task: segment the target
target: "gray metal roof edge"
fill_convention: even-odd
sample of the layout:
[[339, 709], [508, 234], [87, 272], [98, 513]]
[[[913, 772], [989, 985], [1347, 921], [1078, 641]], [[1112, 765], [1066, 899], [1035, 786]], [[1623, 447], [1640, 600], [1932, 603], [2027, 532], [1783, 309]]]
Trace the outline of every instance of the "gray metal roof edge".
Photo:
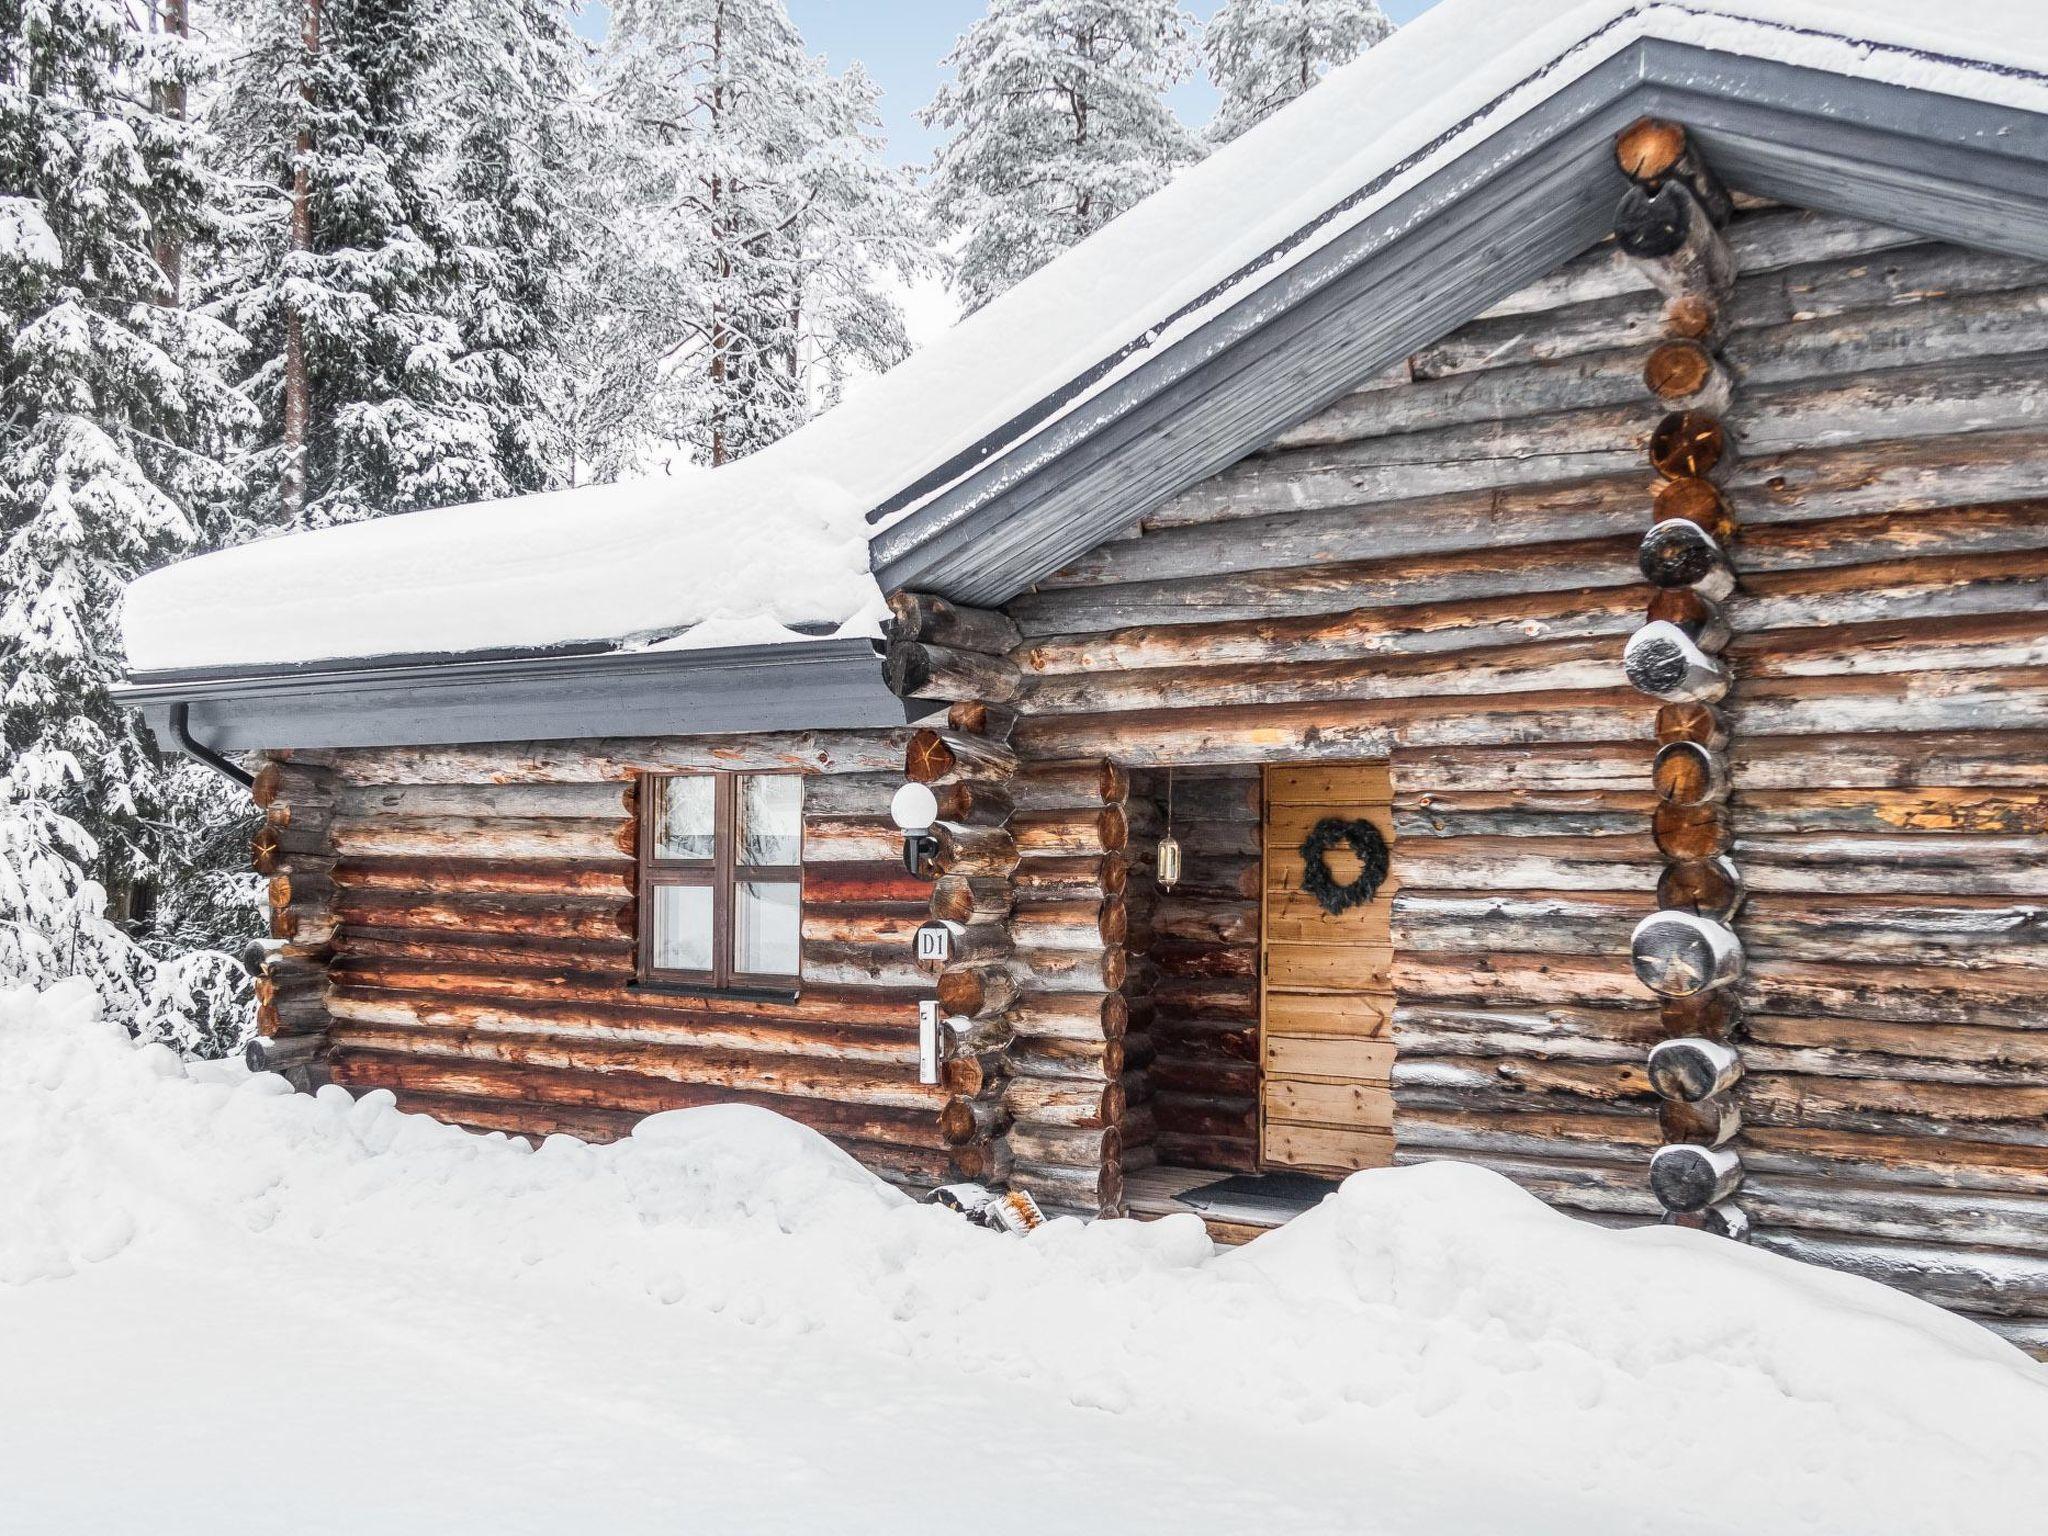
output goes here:
[[[1495, 192], [1521, 176], [1539, 176], [1577, 125], [1656, 111], [1682, 115], [1702, 129], [1711, 159], [1736, 185], [1820, 210], [1859, 216], [1936, 237], [2048, 259], [2048, 116], [1956, 96], [1655, 38], [1636, 41], [1464, 152], [1269, 283], [1257, 287], [1033, 435], [1001, 451], [873, 540], [873, 563], [883, 588], [916, 587], [966, 602], [999, 604], [1126, 527], [1176, 493], [1223, 468], [1432, 337], [1412, 341], [1395, 316], [1375, 312], [1376, 351], [1288, 322], [1299, 308], [1331, 313], [1373, 288], [1422, 291], [1430, 274], [1412, 258], [1420, 230]], [[1238, 378], [1229, 421], [1208, 428], [1187, 407], [1243, 372], [1249, 355], [1271, 380], [1266, 401]], [[1500, 261], [1497, 281], [1469, 285], [1462, 313], [1440, 325], [1440, 336], [1533, 278], [1529, 261]], [[1559, 217], [1539, 272], [1575, 255], [1593, 240]], [[1347, 384], [1329, 385], [1328, 353], [1346, 353]], [[1622, 185], [1610, 162], [1596, 195], [1610, 204]], [[1473, 236], [1508, 240], [1516, 230], [1505, 221]], [[1170, 434], [1157, 403], [1178, 401]], [[1454, 248], [1429, 253], [1440, 264], [1464, 260]]]
[[899, 728], [933, 707], [899, 699], [885, 687], [875, 640], [855, 637], [735, 647], [440, 663], [128, 683], [114, 689], [118, 702], [139, 710], [161, 743], [176, 746], [170, 712], [184, 705], [191, 736], [212, 750], [488, 743], [598, 736], [743, 734], [773, 730]]

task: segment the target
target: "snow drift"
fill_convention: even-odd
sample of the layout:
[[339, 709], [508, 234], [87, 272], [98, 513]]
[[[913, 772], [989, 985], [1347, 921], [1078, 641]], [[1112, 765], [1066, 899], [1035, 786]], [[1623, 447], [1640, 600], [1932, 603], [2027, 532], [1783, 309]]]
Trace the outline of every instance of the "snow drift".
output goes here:
[[[1320, 1530], [1633, 1532], [1649, 1512], [1663, 1530], [1959, 1532], [2016, 1528], [2048, 1502], [2048, 1372], [1976, 1327], [1876, 1285], [1678, 1230], [1610, 1232], [1557, 1215], [1494, 1174], [1449, 1164], [1358, 1174], [1314, 1212], [1234, 1253], [1217, 1254], [1196, 1221], [1055, 1223], [1023, 1240], [980, 1230], [879, 1183], [819, 1136], [763, 1111], [733, 1106], [660, 1114], [611, 1147], [553, 1138], [537, 1149], [399, 1113], [386, 1093], [292, 1095], [280, 1079], [131, 1044], [80, 984], [0, 999], [0, 1359], [0, 1506], [44, 1513], [61, 1530], [132, 1510], [156, 1531], [237, 1529], [215, 1485], [188, 1510], [120, 1459], [90, 1475], [85, 1449], [180, 1422], [192, 1393], [221, 1396], [237, 1459], [288, 1474], [316, 1414], [332, 1527], [405, 1487], [422, 1512], [462, 1491], [456, 1529], [655, 1528], [677, 1512], [652, 1490], [669, 1464], [628, 1448], [653, 1423], [687, 1459], [729, 1450], [736, 1465], [703, 1475], [720, 1490], [763, 1457], [831, 1458], [879, 1422], [904, 1445], [886, 1521], [799, 1485], [762, 1488], [717, 1531], [937, 1529], [963, 1516], [915, 1444], [1024, 1458], [1043, 1479], [1153, 1514], [1220, 1473], [1195, 1447], [1238, 1444], [1237, 1480]], [[1245, 1518], [1212, 1489], [1173, 1518], [1177, 1530], [1225, 1529]], [[1053, 1500], [976, 1514], [982, 1529], [1046, 1530]], [[1178, 1448], [1199, 1464], [1131, 1483], [1128, 1457]], [[644, 1425], [626, 1405], [635, 1371], [661, 1377]], [[506, 1361], [517, 1361], [516, 1416], [493, 1417]], [[676, 1398], [710, 1381], [719, 1391], [682, 1425]], [[595, 1515], [621, 1487], [639, 1490], [626, 1514]], [[451, 1529], [384, 1511], [382, 1530]], [[520, 1488], [510, 1525], [480, 1512]], [[800, 1380], [808, 1408], [763, 1405]], [[62, 1417], [72, 1391], [101, 1439]], [[438, 1445], [429, 1473], [406, 1449], [424, 1437]], [[1094, 1528], [1148, 1529], [1133, 1513]], [[878, 1476], [869, 1451], [847, 1477]], [[336, 1396], [358, 1406], [327, 1425]], [[118, 1390], [88, 1391], [99, 1367]]]

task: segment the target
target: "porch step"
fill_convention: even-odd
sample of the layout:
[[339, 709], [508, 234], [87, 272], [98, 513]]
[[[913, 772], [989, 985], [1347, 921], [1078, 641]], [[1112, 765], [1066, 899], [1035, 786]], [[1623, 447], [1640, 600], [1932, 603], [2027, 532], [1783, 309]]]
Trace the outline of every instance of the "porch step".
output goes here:
[[[1242, 1244], [1313, 1207], [1336, 1183], [1285, 1173], [1261, 1176], [1224, 1173], [1218, 1170], [1157, 1166], [1128, 1173], [1125, 1188], [1126, 1209], [1134, 1219], [1152, 1220], [1175, 1214], [1194, 1214], [1203, 1219], [1214, 1242], [1229, 1245]], [[1218, 1192], [1211, 1187], [1227, 1183], [1229, 1187]]]

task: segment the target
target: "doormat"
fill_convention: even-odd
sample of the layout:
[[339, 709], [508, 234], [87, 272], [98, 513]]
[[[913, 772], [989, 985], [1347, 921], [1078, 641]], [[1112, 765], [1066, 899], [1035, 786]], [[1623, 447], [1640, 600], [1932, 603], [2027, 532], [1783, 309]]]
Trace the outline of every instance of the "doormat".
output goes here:
[[1306, 1210], [1337, 1189], [1338, 1181], [1298, 1172], [1281, 1172], [1257, 1175], [1243, 1174], [1232, 1175], [1185, 1192], [1178, 1197], [1181, 1203], [1201, 1209], [1224, 1203], [1271, 1205], [1297, 1210]]

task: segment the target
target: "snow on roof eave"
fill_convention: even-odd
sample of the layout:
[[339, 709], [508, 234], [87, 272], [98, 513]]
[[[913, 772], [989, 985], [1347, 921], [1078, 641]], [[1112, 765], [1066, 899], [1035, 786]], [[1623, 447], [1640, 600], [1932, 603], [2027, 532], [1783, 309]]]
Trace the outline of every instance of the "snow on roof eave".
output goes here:
[[[1717, 168], [1740, 168], [1743, 187], [1926, 234], [2048, 258], [2048, 80], [2048, 28], [2031, 0], [1965, 0], [1933, 24], [1897, 0], [1597, 0], [1580, 6], [1501, 5], [1476, 16], [1567, 10], [1569, 23], [1536, 30], [1512, 54], [1520, 71], [1510, 82], [1481, 70], [1453, 97], [1464, 114], [1403, 158], [1385, 145], [1386, 169], [1305, 227], [1113, 353], [1014, 427], [902, 498], [876, 537], [876, 566], [884, 588], [914, 584], [969, 602], [1002, 602], [1326, 402], [1294, 396], [1289, 409], [1221, 446], [1206, 466], [1190, 467], [1186, 409], [1174, 414], [1168, 453], [1183, 466], [1164, 486], [1074, 468], [1091, 440], [1107, 439], [1126, 460], [1143, 458], [1165, 420], [1115, 430], [1161, 392], [1187, 397], [1188, 381], [1351, 268], [1375, 215], [1398, 237], [1411, 234], [1419, 214], [1387, 217], [1434, 177], [1451, 180], [1450, 202], [1471, 196], [1479, 182], [1460, 161], [1486, 163], [1494, 139], [1555, 132], [1558, 102], [1610, 64], [1640, 111], [1662, 110], [1692, 122], [1801, 108], [1800, 132], [1782, 139], [1765, 132], [1739, 148], [1711, 125], [1702, 132]], [[1824, 139], [1875, 135], [1847, 109], [1860, 89], [1869, 101], [1888, 93], [1895, 129], [1919, 129], [1926, 189], [1901, 189], [1890, 153], [1867, 155], [1871, 176], [1844, 198]], [[1593, 241], [1559, 242], [1530, 270], [1499, 269], [1474, 283], [1464, 311], [1429, 334], [1361, 359], [1330, 397], [1460, 323]], [[1331, 89], [1394, 73], [1396, 43], [1478, 12], [1483, 0], [1450, 0], [1230, 148], [1235, 150]], [[1070, 528], [1045, 507], [1033, 478], [1057, 462], [1063, 500], [1099, 509]], [[1601, 235], [1620, 181], [1603, 152], [1605, 180], [1587, 177]], [[1975, 182], [1953, 179], [1958, 150], [1997, 166]], [[2016, 160], [2035, 173], [2029, 190], [2002, 179]], [[1936, 113], [1897, 100], [1911, 92], [1941, 98]], [[1808, 179], [1789, 173], [1801, 155], [1817, 169]], [[1153, 200], [1172, 197], [1198, 173], [1190, 173]], [[1829, 122], [1838, 111], [1852, 120], [1853, 133]], [[1930, 115], [1950, 131], [1924, 132]]]
[[899, 699], [884, 686], [877, 639], [868, 636], [794, 637], [780, 642], [624, 651], [566, 651], [510, 657], [394, 658], [382, 664], [263, 669], [229, 677], [156, 676], [116, 687], [118, 701], [141, 712], [164, 745], [186, 745], [173, 711], [186, 708], [188, 734], [214, 752], [293, 748], [394, 747], [666, 735], [720, 735], [775, 731], [898, 728], [932, 707]]
[[[711, 619], [788, 621], [797, 591], [803, 615], [871, 616], [880, 597], [870, 565], [892, 586], [912, 577], [963, 599], [998, 600], [1172, 492], [1160, 475], [1091, 491], [1110, 527], [1069, 520], [1054, 538], [1010, 513], [1038, 470], [1090, 441], [1109, 443], [1136, 403], [1316, 300], [1345, 269], [1341, 244], [1436, 177], [1439, 211], [1491, 183], [1454, 184], [1456, 167], [1500, 172], [1507, 133], [1648, 39], [1757, 64], [1792, 62], [1822, 81], [1870, 80], [2002, 106], [2048, 111], [2048, 45], [2031, 0], [1954, 0], [1931, 15], [1919, 0], [1447, 0], [1441, 5], [800, 431], [756, 455], [720, 469], [498, 504], [418, 513], [221, 552], [145, 578], [131, 586], [123, 628], [137, 670], [216, 669], [409, 653], [451, 655], [682, 630]], [[1550, 230], [1553, 242], [1590, 237], [1581, 218]], [[872, 550], [867, 514], [887, 508]]]

